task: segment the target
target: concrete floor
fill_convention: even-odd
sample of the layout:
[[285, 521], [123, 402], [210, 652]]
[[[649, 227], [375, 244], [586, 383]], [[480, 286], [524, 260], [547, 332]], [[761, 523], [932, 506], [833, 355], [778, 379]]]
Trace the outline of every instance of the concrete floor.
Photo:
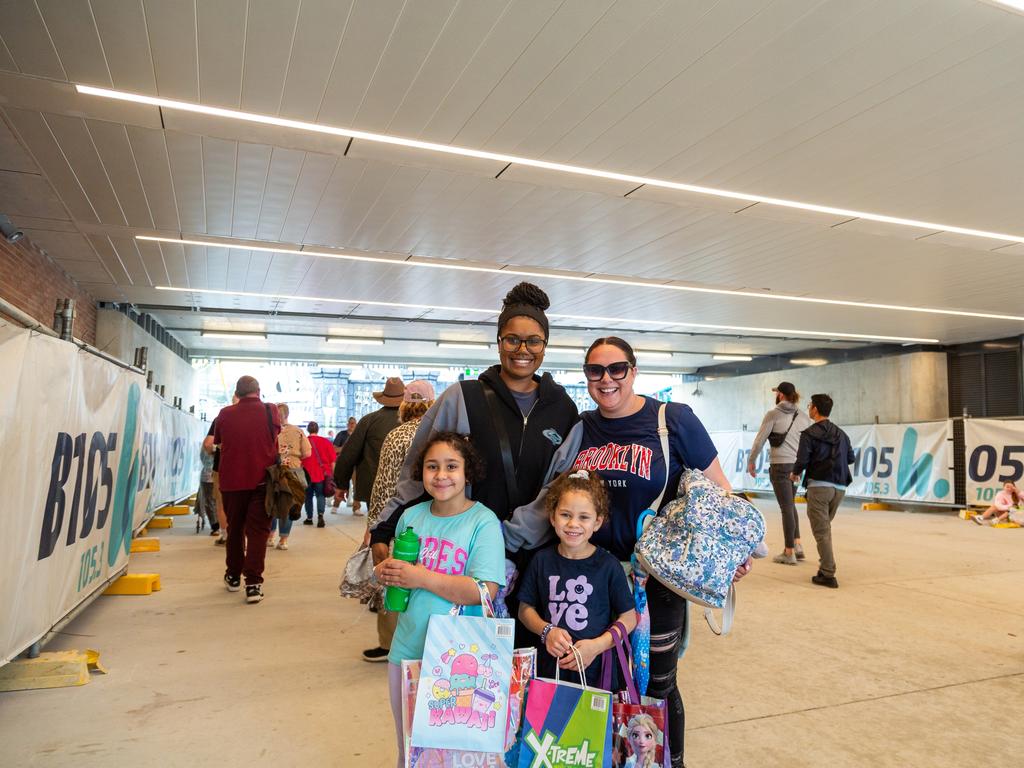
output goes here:
[[[1024, 749], [1024, 530], [983, 529], [948, 514], [863, 512], [852, 506], [842, 509], [834, 528], [841, 589], [830, 590], [810, 585], [814, 558], [796, 568], [761, 561], [740, 587], [735, 635], [721, 640], [696, 621], [690, 649], [679, 670], [686, 704], [688, 766], [1020, 766]], [[109, 672], [81, 688], [0, 694], [0, 764], [7, 766], [283, 766], [393, 766], [394, 747], [384, 665], [361, 662], [359, 650], [375, 644], [374, 617], [355, 602], [337, 597], [338, 573], [361, 536], [363, 522], [346, 514], [329, 517], [327, 530], [297, 526], [290, 552], [269, 551], [265, 602], [251, 607], [222, 587], [223, 550], [192, 531], [184, 518], [174, 530], [160, 532], [162, 553], [134, 555], [131, 570], [160, 572], [164, 590], [148, 597], [102, 597], [52, 642], [48, 649], [96, 648]], [[764, 503], [773, 554], [781, 537], [778, 510]]]

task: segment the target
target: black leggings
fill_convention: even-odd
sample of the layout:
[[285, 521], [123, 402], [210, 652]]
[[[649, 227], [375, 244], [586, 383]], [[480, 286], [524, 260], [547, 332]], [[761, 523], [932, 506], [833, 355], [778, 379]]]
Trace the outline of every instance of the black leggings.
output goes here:
[[669, 739], [673, 767], [683, 766], [685, 717], [683, 701], [677, 685], [677, 670], [680, 645], [685, 634], [688, 617], [685, 600], [652, 577], [647, 580], [646, 589], [651, 621], [650, 656], [650, 680], [647, 695], [667, 701], [669, 725]]

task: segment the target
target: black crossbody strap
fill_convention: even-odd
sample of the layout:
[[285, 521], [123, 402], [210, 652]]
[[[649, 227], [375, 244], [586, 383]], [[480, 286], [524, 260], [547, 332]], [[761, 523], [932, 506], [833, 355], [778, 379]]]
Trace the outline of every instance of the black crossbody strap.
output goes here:
[[501, 450], [505, 481], [509, 507], [507, 513], [509, 517], [519, 505], [516, 475], [508, 434], [500, 414], [501, 404], [496, 394], [490, 385], [483, 381], [479, 381], [487, 404], [492, 424]]

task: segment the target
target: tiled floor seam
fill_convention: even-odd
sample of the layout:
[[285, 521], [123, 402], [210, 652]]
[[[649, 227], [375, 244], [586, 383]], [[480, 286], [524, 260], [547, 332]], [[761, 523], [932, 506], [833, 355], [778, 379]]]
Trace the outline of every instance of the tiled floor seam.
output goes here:
[[696, 731], [719, 727], [772, 719], [810, 712], [832, 709], [919, 694], [1018, 677], [1024, 679], [1024, 670], [995, 676], [900, 692], [830, 704], [740, 719], [709, 724], [685, 729], [689, 731]]

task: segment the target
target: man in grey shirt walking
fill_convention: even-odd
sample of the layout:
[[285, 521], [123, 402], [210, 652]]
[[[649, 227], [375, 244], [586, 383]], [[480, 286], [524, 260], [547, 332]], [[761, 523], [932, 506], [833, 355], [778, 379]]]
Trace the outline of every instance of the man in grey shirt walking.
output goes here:
[[796, 460], [801, 432], [812, 424], [812, 420], [798, 409], [799, 394], [792, 383], [785, 380], [772, 390], [776, 395], [776, 406], [766, 413], [753, 443], [748, 464], [748, 473], [756, 478], [755, 459], [760, 455], [766, 440], [770, 445], [770, 459], [769, 478], [782, 514], [785, 551], [772, 559], [777, 563], [792, 565], [806, 558], [800, 541], [799, 520], [795, 504], [795, 485], [790, 477]]

